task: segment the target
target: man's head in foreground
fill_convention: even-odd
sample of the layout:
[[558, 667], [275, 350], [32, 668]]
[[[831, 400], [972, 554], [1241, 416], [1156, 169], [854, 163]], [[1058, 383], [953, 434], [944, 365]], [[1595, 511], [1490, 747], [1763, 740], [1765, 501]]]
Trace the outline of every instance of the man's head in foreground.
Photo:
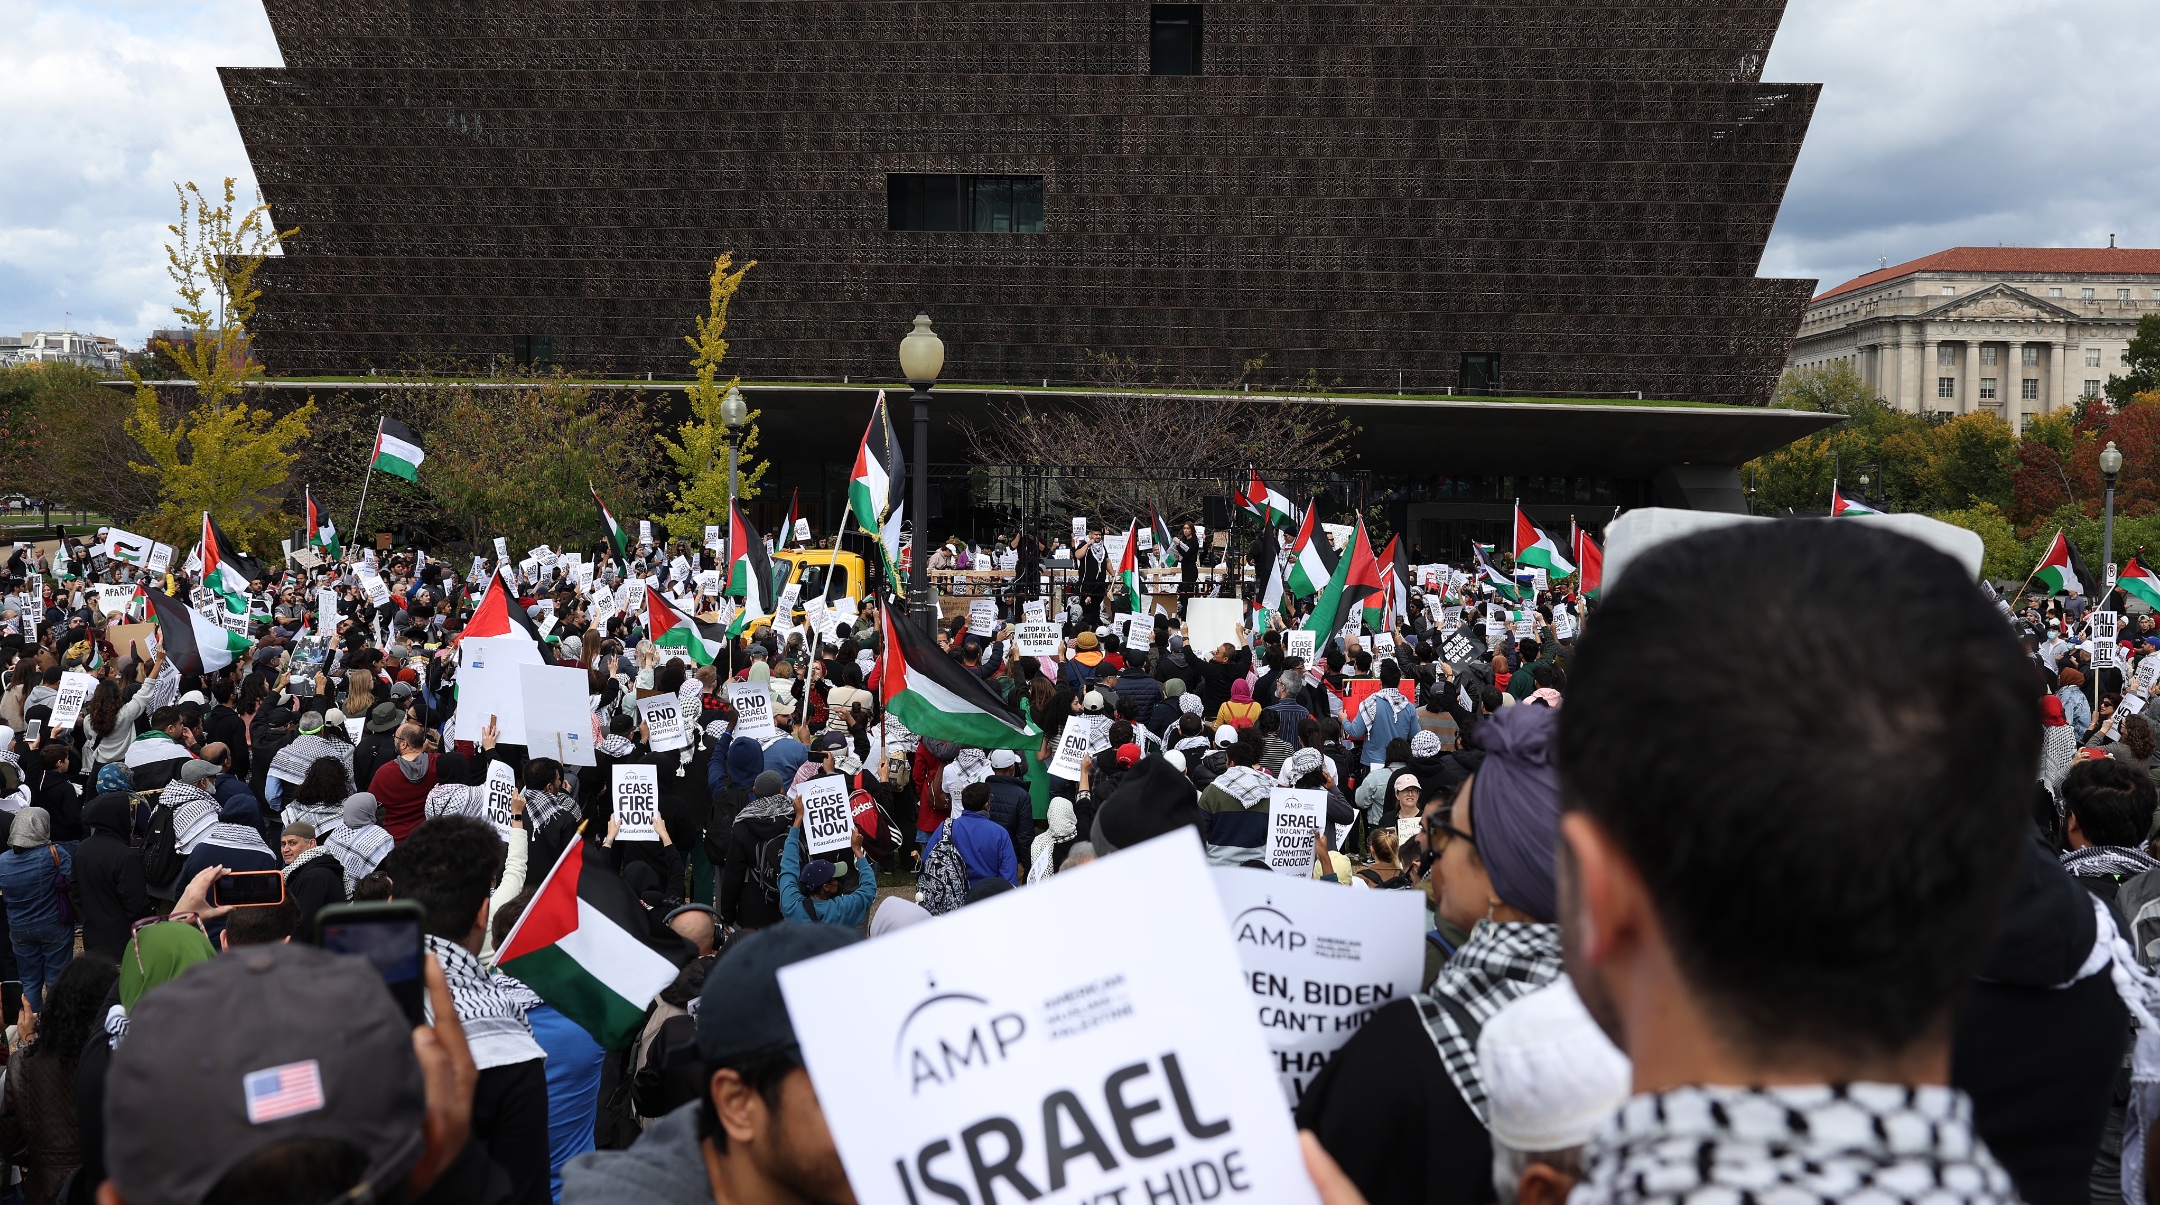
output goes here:
[[1636, 1092], [1703, 1083], [1946, 1082], [1954, 997], [1989, 949], [2024, 834], [2040, 744], [2035, 678], [1999, 614], [1952, 559], [1891, 531], [1845, 521], [1781, 521], [1708, 531], [1646, 551], [1609, 591], [1578, 646], [1559, 734], [1563, 800], [1560, 903], [1569, 971], [1590, 1010], [1633, 1060]]

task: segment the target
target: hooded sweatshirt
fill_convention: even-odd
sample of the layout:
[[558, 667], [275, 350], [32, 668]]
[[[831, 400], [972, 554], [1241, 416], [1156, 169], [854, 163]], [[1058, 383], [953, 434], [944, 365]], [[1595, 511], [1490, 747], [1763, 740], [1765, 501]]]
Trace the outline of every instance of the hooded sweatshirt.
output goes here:
[[88, 834], [75, 853], [74, 880], [82, 893], [84, 950], [118, 960], [125, 949], [133, 921], [151, 914], [140, 851], [129, 846], [130, 798], [125, 792], [107, 792], [92, 799], [83, 809], [83, 821]]
[[562, 1201], [567, 1205], [710, 1205], [712, 1194], [698, 1135], [698, 1102], [680, 1106], [652, 1123], [631, 1147], [625, 1150], [590, 1151], [571, 1160], [562, 1169]]

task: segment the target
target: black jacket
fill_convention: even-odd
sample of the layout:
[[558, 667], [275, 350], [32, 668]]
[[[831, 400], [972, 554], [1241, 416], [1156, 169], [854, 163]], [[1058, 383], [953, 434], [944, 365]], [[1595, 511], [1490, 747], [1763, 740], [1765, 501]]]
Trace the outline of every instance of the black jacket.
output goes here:
[[777, 898], [768, 900], [763, 891], [749, 881], [749, 873], [762, 845], [773, 837], [783, 836], [793, 823], [792, 813], [774, 817], [758, 818], [737, 817], [730, 829], [727, 860], [721, 876], [717, 907], [722, 920], [731, 925], [754, 929], [773, 925], [783, 918]]
[[210, 709], [205, 718], [205, 741], [224, 743], [230, 752], [230, 764], [234, 775], [243, 780], [249, 779], [251, 764], [247, 725], [233, 708], [223, 703]]
[[73, 882], [80, 889], [83, 907], [83, 936], [85, 949], [118, 960], [125, 950], [133, 922], [152, 913], [139, 849], [131, 848], [128, 838], [131, 815], [129, 794], [110, 791], [93, 799], [83, 810], [88, 837], [76, 848], [73, 864]]
[[348, 902], [342, 866], [334, 856], [326, 855], [313, 859], [287, 877], [286, 892], [297, 911], [294, 940], [312, 941], [316, 914], [325, 906]]
[[990, 818], [1009, 834], [1016, 854], [1017, 871], [1023, 884], [1029, 872], [1029, 857], [1035, 833], [1032, 797], [1025, 777], [994, 774], [987, 782], [990, 790], [990, 798], [985, 809]]
[[1236, 649], [1226, 662], [1215, 662], [1210, 658], [1199, 663], [1203, 704], [1205, 715], [1211, 718], [1222, 705], [1230, 700], [1232, 683], [1245, 675], [1251, 665], [1251, 653], [1249, 649]]
[[373, 777], [375, 770], [397, 756], [393, 731], [385, 733], [364, 732], [354, 751], [352, 770], [354, 782], [364, 791]]

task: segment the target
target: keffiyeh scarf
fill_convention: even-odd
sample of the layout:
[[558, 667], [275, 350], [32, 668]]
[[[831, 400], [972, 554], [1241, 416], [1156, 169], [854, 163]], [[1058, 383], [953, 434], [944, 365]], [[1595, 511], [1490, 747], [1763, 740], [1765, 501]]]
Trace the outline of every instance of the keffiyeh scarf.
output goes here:
[[735, 822], [758, 819], [792, 818], [794, 810], [793, 802], [788, 795], [782, 793], [754, 799], [743, 807], [735, 816]]
[[439, 784], [429, 790], [424, 802], [424, 814], [429, 819], [445, 816], [465, 816], [485, 818], [485, 788], [458, 784]]
[[1604, 1205], [1644, 1205], [1716, 1200], [1767, 1201], [1796, 1205], [1864, 1199], [1872, 1203], [2011, 1203], [2020, 1199], [2010, 1178], [1974, 1131], [1972, 1100], [1951, 1086], [1856, 1083], [1842, 1085], [1692, 1086], [1630, 1098], [1585, 1148], [1586, 1176], [1573, 1199]]
[[173, 809], [173, 824], [177, 851], [183, 854], [192, 853], [195, 846], [218, 821], [218, 807], [215, 799], [194, 785], [176, 781], [167, 785], [161, 794], [161, 802]]
[[327, 803], [312, 803], [308, 804], [294, 803], [283, 808], [280, 813], [280, 821], [286, 825], [303, 822], [312, 825], [320, 835], [327, 835], [327, 831], [341, 824], [342, 809], [340, 805]]
[[544, 827], [558, 815], [566, 811], [576, 814], [576, 802], [570, 795], [536, 790], [525, 790], [528, 821], [535, 833]]
[[2061, 865], [2074, 878], [2093, 878], [2136, 875], [2160, 867], [2160, 862], [2140, 849], [2120, 846], [2091, 846], [2070, 851], [2062, 855]]
[[377, 825], [369, 825], [361, 828], [339, 827], [323, 837], [323, 846], [330, 849], [344, 870], [348, 895], [358, 881], [374, 871], [393, 849], [395, 841], [386, 830]]
[[353, 746], [340, 742], [334, 742], [318, 734], [305, 734], [297, 737], [272, 757], [269, 775], [294, 786], [302, 784], [315, 761], [325, 757], [336, 757], [344, 767], [348, 792], [354, 789], [352, 774]]
[[1272, 778], [1256, 767], [1238, 765], [1229, 767], [1225, 772], [1211, 781], [1211, 787], [1220, 789], [1236, 798], [1244, 808], [1251, 809], [1267, 801], [1275, 783]]
[[318, 843], [282, 868], [282, 873], [288, 880], [293, 873], [310, 862], [319, 858], [333, 856], [332, 850], [326, 845]]
[[482, 1070], [545, 1058], [545, 1054], [534, 1038], [519, 996], [459, 944], [428, 934], [425, 945], [442, 966], [454, 1004], [477, 1068]]
[[599, 742], [595, 749], [596, 753], [616, 758], [626, 758], [636, 755], [636, 745], [629, 739], [618, 734], [612, 734]]
[[1489, 1121], [1487, 1100], [1476, 1058], [1477, 1041], [1484, 1025], [1508, 1003], [1555, 980], [1562, 971], [1560, 933], [1558, 924], [1482, 921], [1441, 970], [1431, 988], [1415, 998], [1451, 1081], [1481, 1122]]
[[277, 855], [263, 839], [259, 831], [247, 825], [232, 823], [213, 823], [203, 834], [197, 844], [242, 851], [260, 852], [275, 859]]

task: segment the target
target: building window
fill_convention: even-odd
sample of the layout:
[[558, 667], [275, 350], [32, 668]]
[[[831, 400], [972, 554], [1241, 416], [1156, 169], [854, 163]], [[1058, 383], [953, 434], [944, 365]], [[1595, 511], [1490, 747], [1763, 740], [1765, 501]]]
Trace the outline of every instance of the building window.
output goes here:
[[1459, 373], [1460, 387], [1464, 393], [1479, 394], [1495, 394], [1500, 388], [1500, 359], [1498, 353], [1465, 353], [1460, 356]]
[[1954, 286], [1948, 285], [1941, 286], [1941, 296], [1956, 296], [1956, 290]]
[[513, 348], [515, 363], [520, 366], [538, 366], [552, 363], [552, 340], [549, 334], [521, 334], [513, 337]]
[[1151, 6], [1150, 74], [1155, 75], [1198, 75], [1202, 73], [1202, 10], [1199, 4], [1156, 4]]
[[1951, 367], [1956, 363], [1955, 348], [1947, 344], [1938, 346], [1938, 365], [1944, 367]]
[[948, 231], [1014, 233], [1040, 233], [1044, 232], [1043, 176], [985, 176], [893, 173], [888, 175], [888, 229], [898, 231]]
[[2093, 302], [2096, 298], [2096, 289], [2089, 287], [2081, 288], [2081, 300], [2088, 302]]
[[1992, 346], [1985, 346], [1980, 349], [1980, 361], [1983, 366], [1992, 367], [1998, 363], [1998, 349]]
[[2132, 299], [2132, 291], [2128, 288], [2118, 288], [2118, 301], [2127, 302]]
[[2085, 398], [2097, 398], [2100, 394], [2101, 381], [2089, 379], [2084, 381], [2083, 394]]
[[2027, 400], [2035, 400], [2039, 397], [2038, 389], [2040, 381], [2036, 378], [2023, 378], [2021, 385], [2021, 398]]
[[1997, 377], [1981, 377], [1980, 382], [1980, 396], [1983, 400], [1994, 399], [1998, 396], [1997, 389]]
[[1956, 397], [1956, 379], [1952, 377], [1938, 377], [1938, 398], [1950, 399]]
[[2037, 367], [2039, 362], [2039, 348], [2035, 346], [2022, 346], [2020, 350], [2021, 356], [2021, 365], [2025, 367]]
[[2084, 366], [2089, 367], [2097, 367], [2101, 365], [2101, 348], [2084, 348]]
[[2046, 294], [2051, 298], [2062, 298], [2064, 294], [2062, 287], [2050, 287]]

